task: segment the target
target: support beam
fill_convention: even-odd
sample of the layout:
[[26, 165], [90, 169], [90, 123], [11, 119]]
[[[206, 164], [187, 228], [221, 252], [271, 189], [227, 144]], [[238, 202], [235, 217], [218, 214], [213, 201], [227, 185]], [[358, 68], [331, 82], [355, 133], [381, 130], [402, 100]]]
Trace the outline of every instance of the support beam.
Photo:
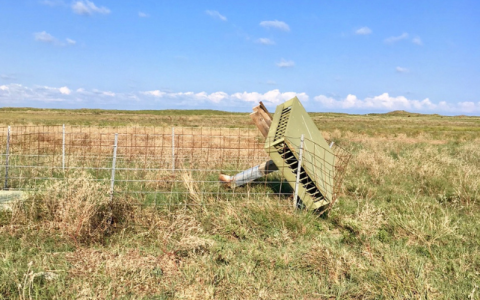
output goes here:
[[253, 108], [253, 112], [250, 114], [250, 118], [251, 118], [253, 122], [257, 127], [264, 137], [267, 137], [270, 126], [272, 122], [272, 118], [266, 107], [264, 106], [262, 102], [259, 102], [261, 103], [257, 106]]

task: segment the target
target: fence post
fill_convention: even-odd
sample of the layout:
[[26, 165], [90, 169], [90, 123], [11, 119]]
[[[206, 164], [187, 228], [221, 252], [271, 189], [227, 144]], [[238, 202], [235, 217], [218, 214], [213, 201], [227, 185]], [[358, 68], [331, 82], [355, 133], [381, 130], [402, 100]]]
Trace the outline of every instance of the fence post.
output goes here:
[[295, 210], [297, 206], [297, 204], [298, 192], [301, 169], [302, 161], [303, 149], [304, 139], [304, 135], [302, 134], [301, 136], [299, 152], [299, 157], [297, 169], [297, 173], [295, 187], [294, 199], [293, 204]]
[[63, 124], [62, 139], [62, 170], [65, 171], [65, 124]]
[[114, 188], [115, 176], [115, 172], [117, 153], [118, 137], [118, 133], [116, 133], [115, 136], [113, 152], [112, 170], [111, 177], [111, 186], [110, 197], [110, 201], [113, 201]]
[[174, 127], [172, 127], [172, 172], [175, 172], [175, 134]]
[[5, 175], [4, 190], [7, 190], [8, 186], [8, 177], [9, 159], [9, 154], [10, 140], [11, 128], [12, 127], [8, 126], [7, 133], [7, 137], [6, 152], [5, 171]]

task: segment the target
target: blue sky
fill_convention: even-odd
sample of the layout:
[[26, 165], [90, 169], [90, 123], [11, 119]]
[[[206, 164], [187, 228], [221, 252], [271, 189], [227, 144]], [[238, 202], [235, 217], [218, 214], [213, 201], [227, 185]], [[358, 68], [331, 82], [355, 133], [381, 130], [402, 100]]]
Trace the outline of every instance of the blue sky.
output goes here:
[[415, 112], [427, 113], [480, 115], [480, 1], [472, 1], [219, 1], [19, 0], [0, 0], [0, 106], [11, 106], [55, 108], [186, 109], [207, 108], [234, 111], [249, 111], [260, 100], [272, 109], [278, 104], [296, 95], [309, 111], [358, 113], [385, 112], [400, 109]]

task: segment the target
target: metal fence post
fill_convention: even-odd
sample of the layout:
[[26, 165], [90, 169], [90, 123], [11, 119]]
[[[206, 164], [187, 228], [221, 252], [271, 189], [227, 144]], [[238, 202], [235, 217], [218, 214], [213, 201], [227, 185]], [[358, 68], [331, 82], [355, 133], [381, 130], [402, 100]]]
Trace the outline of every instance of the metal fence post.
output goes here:
[[117, 153], [118, 137], [118, 133], [116, 133], [115, 136], [113, 152], [112, 170], [111, 177], [111, 182], [110, 201], [113, 201], [114, 188], [115, 176], [115, 172]]
[[172, 127], [172, 172], [175, 172], [175, 134], [174, 127]]
[[8, 126], [7, 133], [7, 137], [6, 152], [5, 171], [5, 175], [4, 190], [7, 190], [8, 186], [8, 177], [9, 159], [9, 154], [10, 140], [11, 128], [12, 127]]
[[293, 200], [294, 209], [296, 208], [298, 203], [297, 204], [298, 192], [299, 184], [301, 169], [302, 161], [303, 149], [304, 139], [304, 135], [302, 134], [301, 136], [299, 152], [299, 159], [297, 169], [297, 173], [295, 186], [294, 201]]
[[65, 124], [63, 124], [62, 139], [62, 170], [65, 171]]

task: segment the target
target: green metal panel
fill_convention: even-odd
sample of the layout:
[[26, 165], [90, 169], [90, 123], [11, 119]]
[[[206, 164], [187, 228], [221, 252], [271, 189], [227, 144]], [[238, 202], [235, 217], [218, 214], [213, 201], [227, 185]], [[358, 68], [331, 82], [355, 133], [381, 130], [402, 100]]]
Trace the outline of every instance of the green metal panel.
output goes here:
[[265, 144], [265, 149], [277, 166], [282, 174], [294, 189], [298, 167], [300, 140], [302, 133], [304, 136], [303, 153], [298, 194], [304, 205], [309, 209], [316, 209], [328, 204], [332, 201], [334, 184], [335, 158], [334, 154], [316, 126], [298, 99], [295, 97], [277, 106], [269, 132]]

